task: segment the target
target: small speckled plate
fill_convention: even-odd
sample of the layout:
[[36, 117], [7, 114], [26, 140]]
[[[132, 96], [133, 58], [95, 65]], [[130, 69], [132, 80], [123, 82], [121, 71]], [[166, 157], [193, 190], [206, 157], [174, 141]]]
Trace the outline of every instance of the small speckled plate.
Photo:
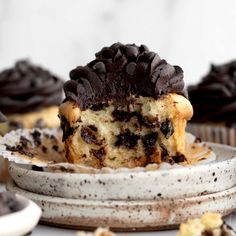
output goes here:
[[6, 215], [0, 216], [0, 236], [4, 236], [25, 235], [31, 232], [33, 229], [37, 224], [40, 218], [42, 212], [38, 205], [35, 204], [35, 203], [28, 199], [22, 196], [18, 195], [16, 195], [16, 200], [21, 208], [17, 211]]
[[107, 226], [116, 231], [145, 231], [174, 228], [180, 223], [185, 221], [189, 218], [198, 217], [207, 211], [218, 212], [224, 215], [230, 214], [232, 212], [236, 209], [236, 187], [233, 187], [227, 190], [212, 194], [194, 197], [168, 200], [164, 199], [144, 201], [142, 200], [97, 200], [75, 199], [52, 197], [33, 193], [20, 189], [13, 181], [8, 183], [7, 188], [10, 191], [18, 193], [33, 200], [42, 208], [43, 214], [41, 220], [42, 222], [63, 227], [82, 229], [91, 229], [100, 226]]
[[17, 185], [21, 188], [34, 193], [57, 197], [80, 199], [101, 200], [145, 200], [168, 199], [172, 199], [198, 196], [223, 191], [236, 185], [236, 148], [219, 144], [207, 143], [216, 154], [216, 161], [199, 165], [185, 167], [179, 166], [175, 168], [167, 169], [162, 169], [151, 171], [141, 171], [132, 172], [128, 170], [120, 173], [63, 173], [39, 171], [32, 170], [29, 166], [11, 163], [9, 170], [11, 176]]

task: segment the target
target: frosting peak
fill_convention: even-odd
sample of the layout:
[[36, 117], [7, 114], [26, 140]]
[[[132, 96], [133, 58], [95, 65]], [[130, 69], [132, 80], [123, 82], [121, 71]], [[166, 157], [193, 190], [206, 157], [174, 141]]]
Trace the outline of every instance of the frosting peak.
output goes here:
[[37, 110], [41, 108], [53, 105], [57, 105], [61, 102], [62, 98], [62, 91], [63, 83], [60, 79], [53, 75], [48, 71], [38, 66], [32, 64], [26, 60], [22, 60], [17, 62], [13, 68], [7, 69], [0, 73], [0, 108], [5, 114], [20, 113], [24, 113], [30, 111]]
[[74, 69], [70, 73], [71, 80], [65, 83], [64, 88], [66, 96], [66, 100], [69, 99], [75, 100], [79, 104], [81, 109], [86, 109], [92, 105], [101, 103], [105, 103], [111, 100], [117, 103], [121, 103], [130, 99], [131, 95], [136, 96], [152, 97], [157, 98], [160, 96], [171, 92], [176, 93], [182, 93], [184, 86], [182, 69], [178, 66], [173, 66], [160, 58], [158, 54], [150, 51], [148, 49], [145, 45], [137, 46], [134, 44], [128, 44], [124, 45], [120, 43], [115, 43], [109, 47], [105, 47], [96, 54], [96, 59], [92, 61], [85, 66], [80, 66]]

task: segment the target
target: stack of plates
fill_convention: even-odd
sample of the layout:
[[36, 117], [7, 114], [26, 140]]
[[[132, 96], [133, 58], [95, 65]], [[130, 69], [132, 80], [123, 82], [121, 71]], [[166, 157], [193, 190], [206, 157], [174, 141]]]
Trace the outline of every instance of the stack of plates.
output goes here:
[[207, 211], [219, 212], [224, 215], [229, 214], [236, 209], [236, 148], [224, 145], [207, 143], [217, 155], [217, 161], [189, 167], [176, 168], [167, 170], [144, 171], [113, 173], [96, 173], [90, 174], [80, 173], [61, 173], [30, 170], [27, 165], [10, 164], [10, 174], [13, 180], [7, 185], [7, 189], [20, 194], [35, 201], [42, 209], [43, 213], [41, 221], [45, 223], [70, 228], [89, 229], [100, 226], [110, 226], [113, 230], [126, 231], [130, 231], [134, 230], [141, 231], [147, 230], [168, 229], [172, 228], [192, 217], [198, 217]]

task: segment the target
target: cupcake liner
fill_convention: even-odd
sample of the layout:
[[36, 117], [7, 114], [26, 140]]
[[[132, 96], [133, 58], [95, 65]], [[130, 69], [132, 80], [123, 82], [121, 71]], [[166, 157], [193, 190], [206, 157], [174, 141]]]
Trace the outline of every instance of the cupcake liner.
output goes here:
[[[180, 168], [184, 166], [180, 164], [171, 165], [167, 163], [155, 164], [149, 164], [145, 167], [127, 168], [122, 168], [114, 169], [106, 167], [98, 169], [91, 167], [75, 164], [68, 163], [65, 156], [64, 145], [62, 141], [62, 131], [58, 129], [20, 129], [6, 134], [0, 141], [0, 156], [18, 164], [22, 164], [31, 166], [34, 165], [38, 167], [43, 167], [44, 171], [82, 173], [107, 173], [111, 172], [150, 171], [160, 169]], [[191, 163], [192, 165], [201, 164], [215, 160], [216, 156], [212, 150], [204, 143], [196, 142], [196, 137], [188, 133], [186, 136], [186, 154], [187, 158]]]
[[187, 127], [187, 131], [190, 132], [197, 137], [204, 141], [218, 143], [224, 144], [232, 146], [236, 146], [236, 127], [223, 127], [215, 125], [209, 124], [205, 124], [190, 123]]

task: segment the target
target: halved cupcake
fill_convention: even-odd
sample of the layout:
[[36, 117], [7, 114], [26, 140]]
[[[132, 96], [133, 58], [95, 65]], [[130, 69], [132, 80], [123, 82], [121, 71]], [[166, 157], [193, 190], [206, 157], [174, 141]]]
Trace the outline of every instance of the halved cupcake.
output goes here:
[[185, 154], [185, 129], [186, 123], [192, 116], [193, 111], [190, 103], [183, 95], [184, 86], [182, 69], [178, 66], [172, 66], [162, 59], [155, 53], [151, 51], [144, 45], [138, 46], [131, 44], [124, 45], [119, 42], [109, 47], [104, 48], [96, 54], [96, 59], [84, 66], [79, 66], [70, 72], [71, 80], [65, 83], [64, 88], [66, 98], [60, 106], [59, 112], [68, 161], [98, 168], [103, 167], [111, 167], [111, 168], [144, 166], [150, 163], [159, 163], [163, 162], [174, 163], [187, 162]]

